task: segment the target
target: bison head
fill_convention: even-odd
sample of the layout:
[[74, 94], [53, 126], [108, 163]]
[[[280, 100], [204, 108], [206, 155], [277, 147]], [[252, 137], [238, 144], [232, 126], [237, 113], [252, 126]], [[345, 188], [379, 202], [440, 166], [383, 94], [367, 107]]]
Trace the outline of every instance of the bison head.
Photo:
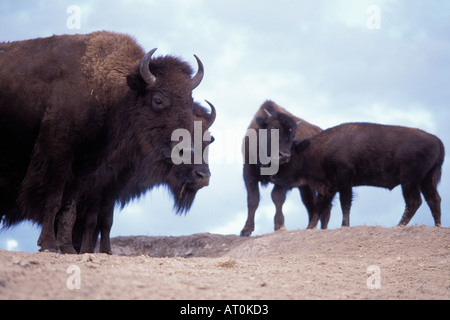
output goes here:
[[186, 130], [190, 136], [194, 137], [194, 122], [200, 113], [204, 130], [208, 129], [215, 120], [215, 108], [210, 114], [198, 104], [194, 104], [192, 97], [192, 91], [202, 82], [204, 71], [203, 65], [199, 58], [195, 56], [198, 64], [198, 72], [192, 77], [193, 71], [189, 64], [175, 57], [169, 56], [151, 58], [157, 49], [152, 49], [142, 60], [140, 64], [127, 77], [127, 82], [132, 96], [131, 100], [133, 104], [128, 112], [130, 119], [129, 124], [133, 125], [136, 139], [144, 156], [141, 175], [138, 189], [145, 190], [156, 184], [166, 185], [174, 195], [177, 212], [188, 211], [198, 190], [209, 183], [210, 172], [207, 164], [185, 164], [177, 166], [171, 161], [170, 154], [176, 143], [171, 140], [172, 134], [175, 130]]
[[201, 163], [194, 161], [194, 148], [190, 154], [191, 160], [188, 164], [181, 164], [177, 165], [173, 164], [171, 159], [166, 159], [171, 167], [167, 177], [166, 183], [175, 198], [175, 208], [178, 214], [189, 210], [195, 198], [197, 191], [204, 187], [209, 185], [210, 178], [211, 174], [209, 169], [208, 160], [208, 152], [209, 146], [214, 140], [208, 130], [214, 122], [216, 117], [216, 111], [213, 105], [208, 102], [212, 111], [208, 114], [206, 109], [197, 103], [194, 103], [194, 118], [197, 123], [201, 123], [201, 136], [203, 137], [201, 147], [202, 155], [202, 159]]
[[192, 68], [185, 62], [171, 56], [152, 58], [156, 49], [152, 49], [143, 59], [133, 72], [127, 76], [127, 83], [135, 96], [136, 106], [133, 117], [136, 121], [135, 125], [139, 133], [139, 142], [144, 150], [150, 148], [157, 152], [167, 146], [171, 146], [170, 136], [175, 129], [185, 129], [192, 133], [194, 123], [192, 91], [201, 83], [204, 73], [203, 65], [199, 58], [195, 56], [198, 64], [198, 72], [192, 77]]
[[275, 110], [271, 111], [265, 110], [266, 116], [260, 116], [256, 117], [256, 123], [260, 129], [266, 129], [268, 134], [267, 139], [267, 149], [271, 144], [271, 130], [278, 130], [279, 134], [279, 164], [281, 165], [286, 163], [290, 160], [292, 143], [293, 143], [297, 128], [298, 124], [296, 120], [284, 113], [279, 112]]
[[201, 83], [204, 75], [204, 68], [200, 59], [194, 55], [198, 64], [198, 73], [191, 79], [192, 69], [188, 64], [172, 56], [159, 57], [155, 59], [151, 59], [157, 49], [155, 48], [146, 54], [142, 60], [138, 69], [132, 74], [127, 77], [128, 84], [130, 88], [142, 95], [146, 96], [146, 101], [155, 111], [159, 111], [176, 107], [180, 103], [184, 104], [188, 103], [192, 106], [191, 92]]
[[304, 160], [304, 156], [305, 151], [309, 148], [311, 140], [307, 139], [302, 141], [294, 141], [292, 145], [291, 160], [281, 166], [279, 170], [275, 175], [271, 176], [271, 182], [289, 187], [298, 187], [305, 184], [303, 178], [302, 180], [305, 165]]

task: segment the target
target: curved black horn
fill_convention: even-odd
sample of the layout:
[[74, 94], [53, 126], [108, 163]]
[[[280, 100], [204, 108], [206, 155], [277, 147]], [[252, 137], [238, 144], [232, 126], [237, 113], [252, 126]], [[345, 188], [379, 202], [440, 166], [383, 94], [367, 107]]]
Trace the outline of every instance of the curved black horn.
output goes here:
[[266, 109], [264, 109], [265, 112], [268, 117], [268, 119], [272, 117], [272, 114]]
[[196, 87], [198, 87], [202, 81], [204, 74], [204, 67], [200, 59], [195, 55], [193, 56], [196, 58], [198, 65], [198, 69], [197, 73], [192, 79], [192, 84], [191, 86], [193, 91]]
[[216, 119], [216, 110], [212, 103], [208, 102], [210, 101], [204, 100], [207, 102], [211, 109], [210, 116], [209, 114], [207, 128], [210, 128], [215, 121]]
[[156, 81], [156, 77], [150, 72], [149, 68], [149, 64], [152, 57], [152, 56], [157, 49], [158, 48], [154, 48], [145, 55], [141, 62], [140, 67], [140, 74], [141, 76], [148, 85], [152, 86], [154, 85]]

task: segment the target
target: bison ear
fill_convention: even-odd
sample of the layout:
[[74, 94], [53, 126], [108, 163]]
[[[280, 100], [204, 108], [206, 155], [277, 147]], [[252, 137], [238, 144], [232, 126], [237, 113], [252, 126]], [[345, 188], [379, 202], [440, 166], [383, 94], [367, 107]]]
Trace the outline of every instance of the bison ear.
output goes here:
[[132, 90], [137, 92], [141, 94], [145, 92], [147, 84], [146, 83], [141, 76], [137, 71], [135, 71], [133, 72], [127, 76], [127, 83], [128, 85]]
[[307, 149], [310, 145], [310, 139], [305, 139], [307, 140], [298, 141], [294, 141], [294, 149], [297, 154], [301, 153], [302, 152]]

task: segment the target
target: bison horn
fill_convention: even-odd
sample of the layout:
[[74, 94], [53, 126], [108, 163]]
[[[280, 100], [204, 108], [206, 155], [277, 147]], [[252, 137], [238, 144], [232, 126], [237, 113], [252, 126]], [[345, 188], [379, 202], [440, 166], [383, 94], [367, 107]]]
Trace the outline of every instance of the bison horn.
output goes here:
[[266, 109], [264, 109], [265, 112], [268, 117], [267, 119], [271, 118], [272, 116], [272, 114]]
[[208, 104], [210, 106], [211, 110], [210, 114], [208, 118], [207, 128], [210, 128], [215, 121], [216, 117], [216, 110], [212, 103], [208, 102], [210, 101], [205, 100]]
[[195, 55], [193, 56], [196, 58], [198, 65], [198, 69], [197, 73], [192, 79], [192, 90], [193, 90], [199, 86], [204, 76], [204, 67], [200, 59]]
[[150, 72], [149, 68], [149, 64], [152, 57], [152, 56], [157, 49], [158, 48], [154, 48], [145, 55], [141, 62], [140, 67], [140, 74], [141, 76], [148, 85], [153, 86], [157, 80], [155, 76]]

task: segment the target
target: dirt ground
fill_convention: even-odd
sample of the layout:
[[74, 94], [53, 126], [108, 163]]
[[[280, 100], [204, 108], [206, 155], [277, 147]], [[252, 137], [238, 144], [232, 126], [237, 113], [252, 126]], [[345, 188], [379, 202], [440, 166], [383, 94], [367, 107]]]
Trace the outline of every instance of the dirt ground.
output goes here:
[[183, 237], [121, 237], [113, 239], [114, 256], [101, 254], [65, 255], [50, 253], [31, 253], [0, 251], [0, 299], [185, 299], [189, 300], [212, 299], [250, 300], [261, 299], [450, 299], [450, 228], [439, 228], [423, 226], [398, 227], [392, 228], [360, 226], [331, 230], [300, 230], [279, 232], [258, 237], [245, 238], [208, 234], [201, 234]]

